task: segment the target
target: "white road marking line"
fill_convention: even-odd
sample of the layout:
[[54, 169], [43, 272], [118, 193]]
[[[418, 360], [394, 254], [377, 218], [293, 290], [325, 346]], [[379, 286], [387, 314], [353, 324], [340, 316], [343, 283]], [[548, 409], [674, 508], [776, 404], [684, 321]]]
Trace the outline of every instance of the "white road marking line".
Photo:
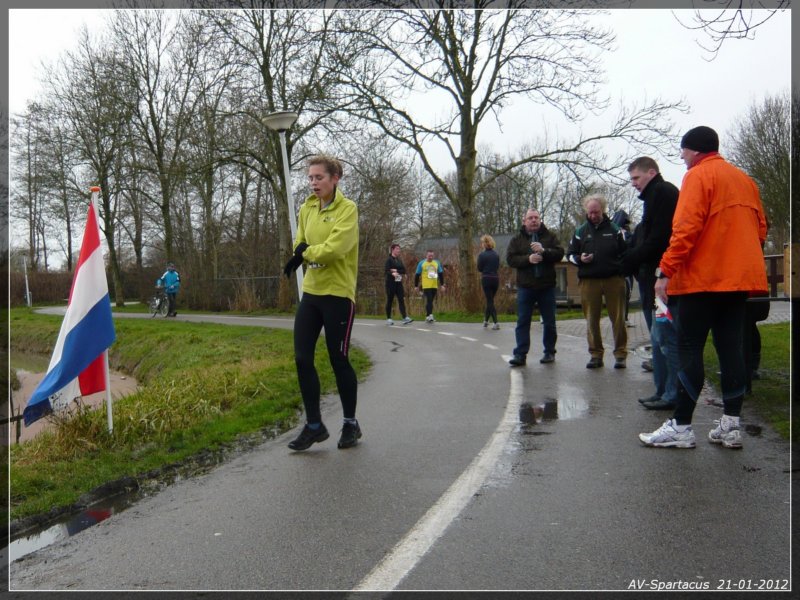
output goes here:
[[[352, 591], [393, 591], [443, 534], [450, 524], [468, 504], [484, 482], [499, 458], [510, 434], [516, 426], [523, 393], [522, 376], [520, 370], [510, 370], [510, 390], [506, 409], [502, 419], [490, 439], [460, 476], [414, 526]], [[503, 355], [503, 360], [509, 360], [510, 356]]]
[[463, 340], [469, 341], [473, 342], [478, 340], [477, 339], [469, 337], [464, 336], [460, 336]]
[[499, 349], [498, 347], [491, 344], [486, 344], [486, 343], [482, 345], [485, 347], [493, 350], [497, 350]]
[[449, 332], [444, 332], [440, 331], [436, 333], [438, 333], [441, 335], [448, 336], [452, 336], [456, 334]]

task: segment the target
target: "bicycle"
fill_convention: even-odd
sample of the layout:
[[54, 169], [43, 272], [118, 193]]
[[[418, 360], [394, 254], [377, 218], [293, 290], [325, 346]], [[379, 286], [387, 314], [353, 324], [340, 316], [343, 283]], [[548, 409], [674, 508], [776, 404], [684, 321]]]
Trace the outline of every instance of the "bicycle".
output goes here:
[[156, 314], [161, 314], [162, 317], [166, 317], [169, 310], [169, 302], [163, 287], [158, 287], [154, 296], [150, 299], [149, 306], [151, 314], [151, 318], [156, 316]]

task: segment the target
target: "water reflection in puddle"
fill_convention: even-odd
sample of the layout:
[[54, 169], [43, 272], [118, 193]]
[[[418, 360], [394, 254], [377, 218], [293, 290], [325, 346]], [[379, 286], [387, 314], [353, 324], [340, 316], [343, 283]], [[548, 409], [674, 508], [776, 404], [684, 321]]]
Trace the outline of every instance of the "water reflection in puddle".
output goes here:
[[589, 401], [586, 397], [586, 391], [577, 386], [572, 385], [568, 382], [560, 381], [558, 384], [558, 391], [556, 392], [558, 400], [558, 419], [579, 419], [589, 414]]
[[76, 534], [106, 519], [112, 515], [127, 508], [135, 502], [135, 497], [131, 494], [122, 494], [98, 503], [75, 515], [51, 525], [45, 529], [12, 540], [8, 547], [9, 561], [13, 561], [42, 548]]

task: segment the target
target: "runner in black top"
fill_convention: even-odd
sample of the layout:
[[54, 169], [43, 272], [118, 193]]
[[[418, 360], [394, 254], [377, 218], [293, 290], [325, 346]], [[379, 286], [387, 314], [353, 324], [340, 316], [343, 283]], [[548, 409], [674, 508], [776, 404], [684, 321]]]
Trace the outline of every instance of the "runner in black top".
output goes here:
[[483, 326], [488, 327], [490, 317], [494, 324], [492, 329], [497, 330], [499, 329], [494, 299], [499, 287], [499, 274], [500, 258], [495, 249], [495, 243], [493, 239], [490, 235], [486, 234], [481, 237], [481, 244], [484, 249], [479, 255], [477, 261], [477, 268], [481, 275], [481, 284], [486, 300], [486, 305]]

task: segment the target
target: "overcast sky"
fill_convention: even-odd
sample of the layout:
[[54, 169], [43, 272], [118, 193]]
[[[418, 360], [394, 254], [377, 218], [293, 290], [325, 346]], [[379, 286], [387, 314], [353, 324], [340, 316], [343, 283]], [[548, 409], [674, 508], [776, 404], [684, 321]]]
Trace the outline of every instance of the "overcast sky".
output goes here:
[[[756, 30], [754, 40], [727, 40], [714, 60], [706, 60], [709, 55], [696, 42], [709, 42], [701, 33], [683, 28], [669, 9], [630, 10], [612, 10], [605, 20], [615, 29], [617, 50], [606, 54], [604, 61], [608, 83], [606, 91], [612, 98], [611, 115], [620, 100], [642, 102], [646, 99], [684, 100], [690, 108], [689, 114], [676, 114], [675, 121], [681, 133], [697, 125], [709, 125], [720, 133], [724, 153], [725, 134], [754, 101], [788, 90], [790, 85], [790, 11], [779, 13]], [[21, 112], [28, 100], [36, 99], [39, 90], [37, 79], [41, 74], [40, 62], [54, 62], [60, 53], [75, 46], [78, 28], [85, 22], [94, 27], [103, 27], [103, 11], [96, 9], [14, 9], [9, 11], [9, 85], [11, 114]], [[502, 114], [503, 134], [492, 126], [483, 126], [481, 142], [491, 144], [499, 151], [510, 150], [534, 138], [540, 121], [538, 108], [518, 102]], [[678, 136], [671, 164], [665, 157], [657, 157], [664, 177], [679, 186], [685, 169], [678, 159]], [[682, 11], [683, 21], [689, 23], [693, 11]]]

